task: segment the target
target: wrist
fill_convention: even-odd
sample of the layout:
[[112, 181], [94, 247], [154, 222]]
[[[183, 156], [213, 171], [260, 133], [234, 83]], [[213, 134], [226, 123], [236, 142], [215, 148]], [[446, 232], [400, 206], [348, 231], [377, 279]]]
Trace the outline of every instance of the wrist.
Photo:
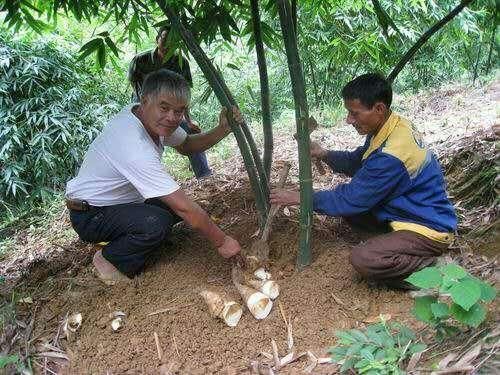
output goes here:
[[217, 227], [217, 230], [215, 234], [214, 232], [214, 236], [211, 240], [213, 246], [217, 249], [223, 246], [225, 242], [226, 235]]

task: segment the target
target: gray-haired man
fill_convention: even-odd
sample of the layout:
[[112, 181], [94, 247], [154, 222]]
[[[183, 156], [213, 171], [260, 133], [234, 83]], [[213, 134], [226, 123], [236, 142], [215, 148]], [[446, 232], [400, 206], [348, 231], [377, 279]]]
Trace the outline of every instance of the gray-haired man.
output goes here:
[[[221, 110], [218, 126], [203, 134], [188, 135], [179, 126], [190, 99], [190, 89], [184, 78], [178, 74], [164, 69], [148, 74], [144, 82], [140, 104], [128, 106], [110, 120], [102, 132], [91, 144], [77, 176], [68, 182], [66, 193], [67, 202], [73, 227], [82, 240], [95, 243], [108, 242], [106, 246], [95, 254], [93, 262], [100, 278], [108, 284], [133, 276], [142, 270], [148, 256], [162, 245], [176, 222], [183, 220], [206, 237], [224, 258], [230, 258], [240, 253], [240, 245], [236, 240], [227, 235], [211, 220], [206, 212], [188, 197], [184, 193], [162, 165], [161, 158], [164, 146], [172, 146], [181, 154], [203, 151], [213, 146], [230, 133], [225, 108]], [[241, 113], [234, 107], [233, 114], [237, 121], [241, 121]]]

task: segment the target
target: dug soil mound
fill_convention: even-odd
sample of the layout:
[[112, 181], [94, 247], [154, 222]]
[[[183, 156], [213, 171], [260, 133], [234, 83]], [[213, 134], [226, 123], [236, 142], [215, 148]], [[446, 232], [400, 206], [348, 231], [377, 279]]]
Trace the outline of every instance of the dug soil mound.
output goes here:
[[[79, 312], [83, 317], [83, 323], [74, 340], [69, 343], [63, 338], [56, 340], [69, 356], [70, 364], [59, 371], [70, 374], [146, 374], [160, 373], [161, 367], [187, 374], [202, 373], [245, 373], [252, 360], [257, 359], [261, 352], [271, 353], [271, 339], [276, 340], [280, 357], [288, 354], [287, 332], [283, 316], [291, 323], [295, 354], [309, 350], [319, 357], [325, 355], [325, 350], [334, 343], [333, 330], [360, 326], [375, 319], [382, 312], [405, 322], [410, 316], [411, 300], [404, 293], [370, 288], [356, 276], [349, 262], [349, 248], [359, 237], [340, 221], [331, 220], [314, 223], [313, 264], [302, 272], [295, 272], [297, 241], [297, 212], [292, 210], [289, 217], [282, 213], [276, 218], [270, 243], [271, 272], [281, 287], [281, 293], [268, 317], [258, 322], [246, 310], [237, 327], [231, 328], [208, 314], [207, 307], [197, 294], [204, 288], [222, 292], [239, 300], [237, 293], [230, 280], [230, 264], [222, 259], [204, 239], [181, 225], [142, 276], [130, 283], [107, 288], [94, 281], [90, 266], [84, 268], [73, 277], [58, 276], [43, 284], [46, 297], [36, 316], [34, 332], [39, 347], [46, 343], [53, 345], [62, 319], [68, 314]], [[247, 184], [233, 181], [211, 180], [199, 185], [194, 189], [199, 201], [220, 225], [244, 245], [251, 245], [257, 224], [253, 203]], [[113, 333], [109, 321], [109, 313], [120, 310], [126, 314], [125, 324], [121, 332]], [[309, 364], [305, 355], [302, 359], [284, 369], [284, 373], [299, 373]], [[324, 364], [317, 367], [314, 373], [334, 373], [335, 366]], [[156, 331], [162, 353], [160, 361], [154, 337]], [[74, 242], [74, 248], [82, 247], [80, 242]], [[150, 315], [161, 310], [166, 311]]]

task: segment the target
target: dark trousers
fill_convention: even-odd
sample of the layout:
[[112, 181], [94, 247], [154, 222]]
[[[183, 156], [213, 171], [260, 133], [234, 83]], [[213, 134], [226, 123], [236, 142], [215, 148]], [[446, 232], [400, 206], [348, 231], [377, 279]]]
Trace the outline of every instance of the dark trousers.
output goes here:
[[143, 203], [118, 205], [103, 207], [93, 207], [88, 211], [80, 211], [70, 210], [70, 217], [73, 227], [83, 241], [94, 243], [109, 242], [102, 250], [103, 257], [114, 265], [121, 273], [131, 277], [142, 271], [147, 258], [161, 246], [170, 234], [173, 225], [182, 220], [158, 199], [151, 199]]
[[[193, 153], [188, 156], [193, 172], [198, 179], [204, 177], [211, 175], [212, 173], [211, 169], [209, 168], [207, 158], [205, 152], [198, 153]], [[181, 121], [180, 127], [184, 129], [187, 134], [194, 134], [193, 130], [189, 128], [187, 121]]]
[[[398, 288], [406, 288], [410, 286], [403, 280], [414, 272], [433, 264], [440, 255], [448, 248], [448, 244], [435, 241], [428, 238], [415, 232], [404, 230], [381, 234], [371, 238], [366, 241], [359, 244], [353, 248], [350, 257], [351, 264], [364, 278], [385, 284], [385, 285]], [[370, 228], [374, 228], [374, 224], [369, 217], [362, 218], [358, 217], [353, 220], [357, 225], [362, 222], [369, 223]], [[352, 218], [347, 220], [351, 222]]]

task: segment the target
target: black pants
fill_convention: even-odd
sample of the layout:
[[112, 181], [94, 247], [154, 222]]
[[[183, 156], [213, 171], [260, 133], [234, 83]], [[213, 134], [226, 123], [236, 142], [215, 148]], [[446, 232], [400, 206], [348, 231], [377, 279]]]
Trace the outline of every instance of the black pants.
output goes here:
[[172, 226], [182, 220], [158, 199], [151, 199], [143, 203], [118, 205], [103, 207], [93, 207], [88, 211], [80, 211], [70, 210], [70, 218], [74, 229], [83, 241], [94, 243], [103, 242], [110, 242], [103, 249], [102, 253], [105, 259], [114, 265], [119, 271], [128, 276], [132, 277], [143, 270], [144, 265], [148, 257], [163, 244], [171, 232]]

